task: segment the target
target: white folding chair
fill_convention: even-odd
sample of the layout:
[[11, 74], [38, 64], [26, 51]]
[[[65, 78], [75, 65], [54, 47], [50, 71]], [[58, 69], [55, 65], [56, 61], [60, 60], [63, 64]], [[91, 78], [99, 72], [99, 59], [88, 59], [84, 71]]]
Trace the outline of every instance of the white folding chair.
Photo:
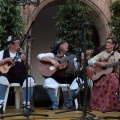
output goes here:
[[13, 83], [9, 84], [9, 85], [7, 89], [5, 97], [4, 102], [3, 112], [5, 113], [6, 106], [9, 92], [10, 87], [14, 87], [15, 95], [15, 103], [16, 109], [19, 109], [20, 107], [20, 91], [21, 87], [19, 83]]
[[[56, 95], [58, 104], [59, 104], [60, 92], [60, 88], [67, 88], [68, 92], [70, 89], [70, 85], [68, 84], [59, 84], [59, 86], [56, 90]], [[77, 98], [74, 100], [76, 109], [78, 108], [78, 103]]]

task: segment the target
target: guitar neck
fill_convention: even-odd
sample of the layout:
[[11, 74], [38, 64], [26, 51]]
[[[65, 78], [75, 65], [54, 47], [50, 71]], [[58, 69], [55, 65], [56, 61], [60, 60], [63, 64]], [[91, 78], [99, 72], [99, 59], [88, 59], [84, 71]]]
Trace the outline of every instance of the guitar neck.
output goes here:
[[61, 64], [70, 60], [76, 57], [74, 56], [76, 55], [68, 55], [67, 57], [61, 60], [59, 60], [60, 65]]
[[120, 65], [120, 62], [114, 62], [116, 63], [109, 64], [108, 63], [107, 68], [109, 68]]

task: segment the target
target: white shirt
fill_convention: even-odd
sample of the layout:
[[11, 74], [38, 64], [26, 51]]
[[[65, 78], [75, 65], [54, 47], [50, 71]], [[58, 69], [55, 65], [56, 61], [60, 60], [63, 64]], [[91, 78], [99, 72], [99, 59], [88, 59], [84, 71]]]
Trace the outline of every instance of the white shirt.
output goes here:
[[[14, 52], [9, 51], [10, 57], [13, 58], [16, 56], [16, 52], [12, 53]], [[3, 55], [4, 51], [3, 49], [1, 52], [0, 50], [0, 60], [4, 59], [3, 58]], [[18, 59], [18, 61], [21, 61], [21, 59]]]

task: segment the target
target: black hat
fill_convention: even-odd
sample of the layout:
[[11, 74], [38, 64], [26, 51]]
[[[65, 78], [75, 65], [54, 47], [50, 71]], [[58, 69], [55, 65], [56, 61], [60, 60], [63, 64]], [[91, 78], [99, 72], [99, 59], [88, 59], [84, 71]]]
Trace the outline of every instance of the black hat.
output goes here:
[[19, 38], [14, 36], [10, 36], [7, 38], [7, 42], [10, 43], [11, 43], [19, 39]]

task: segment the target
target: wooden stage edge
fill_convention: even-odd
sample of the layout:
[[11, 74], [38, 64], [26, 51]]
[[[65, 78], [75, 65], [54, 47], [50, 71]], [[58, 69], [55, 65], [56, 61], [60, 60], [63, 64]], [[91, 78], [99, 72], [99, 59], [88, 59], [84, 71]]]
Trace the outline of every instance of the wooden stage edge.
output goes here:
[[[22, 113], [25, 113], [23, 112], [23, 108], [18, 109], [18, 110], [13, 106], [7, 106], [5, 113], [4, 115], [0, 114], [0, 119], [4, 118], [4, 120], [83, 120], [87, 118], [89, 120], [106, 120], [104, 119], [111, 120], [120, 120], [120, 115], [120, 111], [109, 112], [103, 113], [99, 111], [96, 111], [92, 110], [89, 115], [88, 112], [87, 110], [86, 112], [86, 116], [84, 117], [82, 117], [84, 112], [79, 110], [75, 111], [66, 111], [68, 110], [64, 107], [62, 107], [58, 110], [52, 111], [47, 111], [46, 112], [45, 107], [33, 107], [34, 112], [33, 115], [30, 114], [26, 116]], [[92, 114], [95, 115], [94, 117], [90, 114]], [[47, 115], [47, 117], [43, 116], [46, 115]], [[9, 117], [7, 117], [7, 116], [11, 116]], [[118, 117], [119, 115], [119, 118], [116, 117]], [[6, 116], [5, 118], [4, 116], [5, 116]]]

